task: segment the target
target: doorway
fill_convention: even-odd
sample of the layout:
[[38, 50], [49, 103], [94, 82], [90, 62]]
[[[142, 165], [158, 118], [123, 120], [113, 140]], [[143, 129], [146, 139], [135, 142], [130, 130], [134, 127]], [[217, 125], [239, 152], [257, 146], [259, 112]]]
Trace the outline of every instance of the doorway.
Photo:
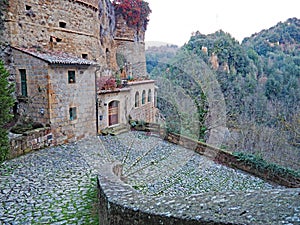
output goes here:
[[119, 123], [119, 101], [114, 101], [110, 102], [108, 107], [109, 109], [108, 113], [109, 121], [109, 126], [115, 125]]

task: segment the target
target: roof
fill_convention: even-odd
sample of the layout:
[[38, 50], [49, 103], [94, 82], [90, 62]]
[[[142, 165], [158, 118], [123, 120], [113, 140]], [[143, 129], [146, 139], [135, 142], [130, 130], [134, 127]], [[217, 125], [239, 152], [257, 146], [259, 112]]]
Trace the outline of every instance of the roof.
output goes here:
[[38, 51], [34, 49], [29, 49], [14, 47], [11, 48], [21, 51], [34, 57], [38, 58], [48, 63], [53, 64], [73, 65], [98, 65], [98, 63], [97, 62], [85, 59], [70, 55], [66, 53], [60, 52], [52, 52]]

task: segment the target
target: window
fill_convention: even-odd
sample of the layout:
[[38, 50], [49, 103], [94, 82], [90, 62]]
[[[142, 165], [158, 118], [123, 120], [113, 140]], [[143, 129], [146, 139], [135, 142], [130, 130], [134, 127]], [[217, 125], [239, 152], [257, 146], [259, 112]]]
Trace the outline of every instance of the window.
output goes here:
[[142, 105], [145, 104], [146, 98], [146, 92], [147, 91], [143, 90], [142, 95]]
[[66, 22], [61, 22], [63, 21], [59, 22], [59, 27], [64, 28], [66, 28]]
[[72, 121], [77, 119], [76, 108], [77, 107], [71, 107], [70, 109], [69, 107], [69, 112], [70, 120]]
[[110, 66], [111, 59], [111, 55], [109, 50], [107, 47], [106, 52], [106, 61], [108, 66]]
[[76, 83], [75, 71], [71, 70], [73, 71], [68, 71], [68, 83]]
[[51, 36], [50, 37], [50, 42], [53, 43], [57, 43], [62, 41], [62, 39], [57, 37]]
[[135, 107], [139, 107], [139, 92], [136, 92], [135, 97]]
[[148, 94], [148, 102], [151, 102], [152, 100], [152, 95], [151, 97], [152, 93], [151, 89], [149, 89]]
[[20, 72], [21, 82], [21, 94], [22, 96], [26, 96], [26, 97], [28, 96], [27, 89], [27, 83], [26, 70], [24, 69], [20, 69], [19, 72]]
[[82, 58], [84, 59], [88, 59], [88, 54], [82, 54]]
[[154, 106], [157, 107], [157, 90], [155, 90], [154, 95]]

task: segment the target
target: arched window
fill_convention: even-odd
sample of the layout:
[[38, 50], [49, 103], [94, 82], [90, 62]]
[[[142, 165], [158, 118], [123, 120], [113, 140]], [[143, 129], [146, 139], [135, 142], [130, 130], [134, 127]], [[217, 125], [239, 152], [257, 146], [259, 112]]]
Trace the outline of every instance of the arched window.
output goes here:
[[147, 91], [143, 90], [142, 95], [142, 105], [146, 103], [146, 92]]
[[136, 92], [135, 97], [135, 107], [139, 107], [139, 92]]
[[148, 102], [150, 103], [152, 100], [152, 93], [151, 89], [149, 89], [148, 94]]

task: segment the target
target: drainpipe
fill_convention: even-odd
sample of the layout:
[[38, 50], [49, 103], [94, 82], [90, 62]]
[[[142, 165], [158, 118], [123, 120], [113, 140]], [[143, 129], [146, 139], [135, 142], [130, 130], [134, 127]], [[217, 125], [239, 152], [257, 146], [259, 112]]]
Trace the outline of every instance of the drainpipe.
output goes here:
[[97, 72], [99, 72], [101, 68], [101, 66], [97, 66], [97, 69], [95, 71], [95, 95], [96, 111], [96, 133], [98, 136], [99, 122], [99, 117], [98, 119], [99, 115], [98, 104], [97, 85]]

